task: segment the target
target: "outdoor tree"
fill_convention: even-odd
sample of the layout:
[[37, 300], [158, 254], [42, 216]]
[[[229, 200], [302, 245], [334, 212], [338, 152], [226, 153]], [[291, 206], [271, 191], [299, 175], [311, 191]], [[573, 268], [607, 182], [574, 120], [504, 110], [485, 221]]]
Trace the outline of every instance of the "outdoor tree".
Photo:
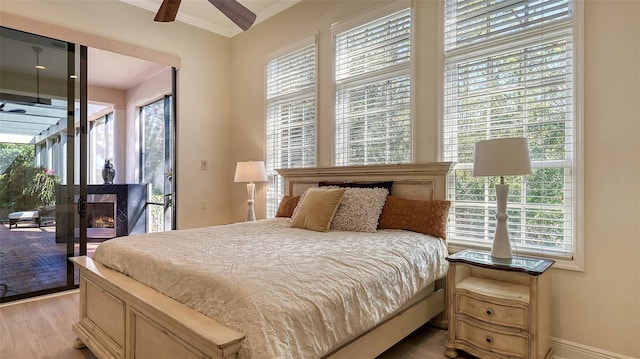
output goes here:
[[53, 172], [43, 167], [35, 167], [35, 149], [33, 145], [28, 145], [0, 143], [0, 167], [3, 171], [0, 175], [0, 209], [7, 213], [19, 210], [34, 210], [55, 203], [55, 190], [60, 178]]

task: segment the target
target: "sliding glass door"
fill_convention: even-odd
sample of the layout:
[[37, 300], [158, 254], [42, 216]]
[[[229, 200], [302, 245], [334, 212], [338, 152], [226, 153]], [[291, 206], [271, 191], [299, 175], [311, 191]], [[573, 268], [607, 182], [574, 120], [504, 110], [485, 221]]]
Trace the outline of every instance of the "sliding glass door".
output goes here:
[[177, 71], [165, 65], [10, 29], [0, 28], [0, 302], [8, 301], [73, 288], [77, 285], [75, 270], [67, 257], [90, 255], [102, 242], [117, 237], [175, 228], [175, 154], [175, 87]]
[[86, 106], [79, 106], [86, 97], [86, 48], [71, 43], [1, 27], [0, 32], [0, 139], [0, 302], [73, 288], [76, 284], [73, 267], [67, 257], [86, 253], [86, 237], [82, 229], [86, 227], [86, 221], [78, 215], [78, 199], [84, 198], [77, 179], [86, 177], [86, 166], [82, 166], [81, 147], [85, 144]]

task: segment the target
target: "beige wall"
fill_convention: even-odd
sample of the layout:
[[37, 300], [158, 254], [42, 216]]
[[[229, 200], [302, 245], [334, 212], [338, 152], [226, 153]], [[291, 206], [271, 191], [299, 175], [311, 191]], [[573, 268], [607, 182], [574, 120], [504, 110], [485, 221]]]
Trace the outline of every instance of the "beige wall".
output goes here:
[[[89, 102], [106, 105], [109, 107], [95, 114], [89, 114], [89, 121], [96, 119], [113, 111], [114, 115], [114, 135], [118, 139], [114, 153], [113, 164], [116, 171], [115, 183], [138, 183], [140, 174], [140, 153], [138, 133], [137, 108], [161, 99], [166, 95], [171, 95], [171, 79], [172, 71], [170, 66], [133, 87], [129, 89], [123, 90], [93, 86], [88, 86], [88, 96]], [[101, 166], [101, 164], [92, 164], [96, 166]]]
[[[29, 0], [0, 0], [0, 25], [90, 46], [179, 67], [177, 108], [178, 112], [177, 144], [178, 226], [184, 228], [226, 223], [231, 220], [228, 211], [233, 174], [233, 164], [230, 157], [231, 144], [230, 133], [230, 39], [223, 37], [180, 23], [157, 23], [152, 21], [153, 13], [117, 1]], [[208, 159], [209, 171], [200, 171], [200, 159]], [[206, 201], [207, 209], [201, 209], [200, 201]]]
[[601, 1], [591, 0], [586, 3], [585, 16], [585, 43], [584, 62], [585, 68], [584, 105], [585, 189], [584, 206], [585, 273], [574, 273], [558, 271], [554, 273], [554, 303], [559, 317], [554, 322], [554, 336], [640, 358], [640, 119], [640, 1]]
[[[126, 106], [127, 100], [126, 95], [126, 91], [122, 90], [95, 86], [88, 86], [87, 95], [89, 102], [108, 106], [106, 108], [94, 114], [88, 113], [88, 121], [94, 120], [106, 115], [110, 112], [113, 112], [114, 118], [114, 132], [115, 138], [122, 139], [127, 139], [126, 124]], [[126, 148], [129, 146], [117, 146], [114, 150], [114, 157], [112, 160], [116, 174], [114, 179], [114, 183], [135, 183], [127, 181]], [[89, 157], [88, 169], [89, 173], [96, 170], [97, 166], [101, 166], [104, 164], [93, 163]]]
[[166, 95], [171, 94], [171, 67], [167, 68], [146, 81], [126, 91], [126, 124], [124, 127], [124, 136], [119, 138], [126, 138], [126, 145], [121, 152], [121, 162], [126, 161], [126, 183], [137, 183], [140, 177], [139, 139], [137, 135], [139, 132], [137, 108], [161, 99]]
[[[6, 24], [6, 13], [28, 17], [28, 21], [17, 22], [32, 32], [49, 31], [42, 23], [52, 23], [91, 35], [79, 37], [91, 42], [100, 36], [103, 48], [156, 60], [157, 53], [167, 54], [167, 64], [179, 57], [181, 67], [178, 86], [178, 193], [179, 227], [184, 228], [243, 220], [247, 196], [243, 185], [232, 183], [235, 161], [264, 158], [264, 57], [318, 31], [319, 37], [319, 165], [331, 165], [333, 145], [330, 24], [359, 14], [378, 5], [376, 1], [306, 1], [230, 40], [180, 24], [154, 24], [149, 13], [115, 2], [42, 1], [0, 0], [0, 23]], [[640, 161], [640, 1], [588, 0], [585, 7], [584, 96], [584, 168], [585, 174], [584, 221], [585, 272], [553, 270], [553, 335], [556, 339], [637, 358], [640, 354]], [[416, 0], [416, 57], [415, 162], [436, 161], [438, 149], [438, 6], [434, 0]], [[258, 185], [257, 216], [264, 217], [263, 185]], [[200, 158], [209, 160], [209, 172], [200, 172]], [[201, 210], [199, 204], [203, 198], [210, 204], [206, 210]], [[79, 36], [73, 31], [68, 37]]]
[[[553, 338], [637, 358], [640, 357], [640, 229], [640, 1], [609, 1], [589, 0], [585, 5], [584, 87], [584, 164], [585, 174], [584, 219], [585, 271], [581, 272], [553, 269]], [[372, 1], [304, 1], [249, 31], [233, 38], [232, 45], [232, 134], [232, 157], [234, 161], [264, 158], [264, 57], [318, 31], [319, 59], [318, 165], [332, 165], [333, 138], [333, 86], [331, 81], [332, 61], [330, 25], [377, 7], [381, 3]], [[439, 54], [438, 6], [436, 1], [418, 0], [415, 4], [416, 90], [414, 162], [437, 161], [438, 143], [438, 62]], [[236, 185], [233, 192], [234, 219], [243, 219], [245, 194], [243, 186]], [[264, 217], [264, 191], [258, 191], [257, 216]]]

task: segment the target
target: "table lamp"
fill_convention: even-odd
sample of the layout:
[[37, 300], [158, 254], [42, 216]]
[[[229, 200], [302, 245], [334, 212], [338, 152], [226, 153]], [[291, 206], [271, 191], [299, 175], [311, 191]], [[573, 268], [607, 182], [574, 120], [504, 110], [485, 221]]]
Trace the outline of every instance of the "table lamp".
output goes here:
[[247, 202], [248, 206], [246, 221], [255, 221], [254, 201], [255, 189], [255, 182], [263, 182], [267, 181], [267, 176], [264, 161], [248, 161], [244, 162], [238, 162], [236, 168], [234, 182], [247, 182], [247, 190], [248, 198]]
[[527, 140], [526, 138], [505, 138], [499, 139], [480, 141], [475, 144], [474, 162], [473, 171], [473, 176], [500, 176], [500, 183], [495, 185], [497, 204], [497, 211], [496, 216], [497, 224], [491, 254], [494, 260], [509, 262], [512, 258], [512, 252], [507, 223], [508, 216], [506, 212], [507, 202], [509, 190], [509, 185], [504, 183], [504, 176], [531, 174], [531, 168]]

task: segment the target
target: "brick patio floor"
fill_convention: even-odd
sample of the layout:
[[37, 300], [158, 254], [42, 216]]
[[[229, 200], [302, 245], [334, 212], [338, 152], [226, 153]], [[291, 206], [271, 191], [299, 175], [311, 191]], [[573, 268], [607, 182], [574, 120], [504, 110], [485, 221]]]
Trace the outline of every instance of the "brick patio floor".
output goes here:
[[[39, 228], [36, 224], [24, 222], [15, 227], [10, 229], [8, 223], [0, 224], [0, 297], [7, 297], [30, 292], [65, 286], [67, 265], [66, 243], [55, 243], [55, 225], [44, 226]], [[99, 243], [88, 243], [88, 254], [91, 255]], [[76, 244], [74, 252], [78, 253], [78, 245]]]

